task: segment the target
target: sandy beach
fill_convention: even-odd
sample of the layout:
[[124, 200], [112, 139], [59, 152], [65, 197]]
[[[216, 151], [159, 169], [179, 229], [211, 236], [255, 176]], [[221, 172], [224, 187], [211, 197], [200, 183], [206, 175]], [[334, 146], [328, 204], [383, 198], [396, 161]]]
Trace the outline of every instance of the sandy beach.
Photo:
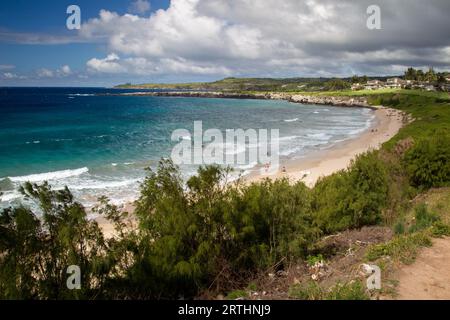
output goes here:
[[391, 139], [400, 129], [404, 123], [404, 114], [400, 111], [380, 106], [375, 109], [375, 118], [371, 127], [360, 135], [354, 138], [336, 144], [327, 149], [308, 154], [306, 158], [297, 160], [290, 160], [280, 163], [279, 169], [276, 173], [268, 174], [261, 174], [260, 170], [247, 176], [246, 180], [250, 182], [257, 181], [266, 178], [274, 179], [287, 177], [293, 182], [301, 180], [309, 187], [313, 187], [320, 177], [329, 175], [348, 167], [352, 159], [361, 153], [380, 148], [383, 143]]

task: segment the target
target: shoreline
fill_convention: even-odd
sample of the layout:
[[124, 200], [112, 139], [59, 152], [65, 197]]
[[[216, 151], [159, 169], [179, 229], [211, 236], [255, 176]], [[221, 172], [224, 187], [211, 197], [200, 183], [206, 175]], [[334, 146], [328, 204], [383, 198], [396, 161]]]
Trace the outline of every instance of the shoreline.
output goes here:
[[[370, 127], [365, 131], [350, 139], [336, 143], [328, 148], [308, 153], [306, 157], [301, 159], [290, 159], [280, 164], [278, 171], [274, 174], [265, 174], [260, 172], [259, 168], [255, 168], [253, 172], [242, 178], [245, 183], [251, 183], [260, 181], [267, 178], [272, 179], [287, 178], [293, 183], [301, 180], [310, 188], [314, 187], [319, 178], [330, 175], [341, 170], [346, 169], [354, 158], [358, 155], [371, 150], [379, 149], [381, 145], [391, 139], [410, 119], [404, 112], [382, 106], [369, 106], [364, 98], [355, 99], [351, 98], [347, 98], [325, 97], [326, 99], [300, 95], [270, 94], [270, 97], [258, 98], [254, 95], [252, 99], [274, 99], [287, 100], [293, 103], [314, 104], [320, 104], [344, 107], [351, 107], [368, 108], [374, 111], [375, 118]], [[98, 217], [94, 219], [107, 237], [114, 237], [114, 232], [113, 226], [103, 217]], [[132, 202], [124, 204], [122, 210], [132, 214], [135, 205]], [[239, 95], [235, 95], [234, 98], [241, 99], [247, 99]], [[284, 166], [287, 172], [281, 171]], [[214, 98], [222, 98], [219, 95]]]
[[[388, 108], [379, 106], [375, 110], [375, 120], [369, 128], [357, 136], [353, 138], [334, 144], [328, 148], [311, 152], [305, 158], [299, 159], [293, 159], [280, 163], [278, 171], [274, 174], [265, 174], [258, 171], [252, 173], [242, 178], [249, 183], [256, 182], [266, 178], [272, 179], [287, 178], [292, 182], [303, 181], [308, 187], [312, 188], [320, 177], [328, 176], [336, 172], [347, 168], [356, 156], [370, 150], [375, 150], [380, 148], [382, 144], [386, 142], [396, 135], [405, 123], [404, 113], [398, 110]], [[281, 171], [284, 166], [287, 172]]]
[[[309, 188], [313, 188], [317, 181], [322, 177], [328, 176], [334, 173], [347, 168], [355, 157], [360, 154], [372, 150], [379, 149], [383, 143], [391, 139], [403, 126], [408, 121], [402, 111], [380, 106], [375, 108], [375, 118], [371, 126], [365, 131], [353, 138], [340, 142], [336, 143], [328, 148], [311, 152], [307, 154], [305, 158], [299, 159], [289, 159], [281, 163], [278, 170], [275, 174], [261, 174], [258, 166], [250, 174], [242, 177], [244, 183], [252, 183], [261, 181], [268, 178], [274, 180], [287, 177], [292, 184], [298, 181], [303, 181]], [[98, 223], [104, 234], [107, 238], [114, 237], [114, 226], [101, 216], [97, 216], [94, 220]], [[134, 210], [134, 204], [130, 202], [123, 205], [122, 210], [130, 213], [130, 220], [134, 226], [133, 222], [132, 214]], [[286, 173], [282, 172], [283, 165], [286, 169]]]

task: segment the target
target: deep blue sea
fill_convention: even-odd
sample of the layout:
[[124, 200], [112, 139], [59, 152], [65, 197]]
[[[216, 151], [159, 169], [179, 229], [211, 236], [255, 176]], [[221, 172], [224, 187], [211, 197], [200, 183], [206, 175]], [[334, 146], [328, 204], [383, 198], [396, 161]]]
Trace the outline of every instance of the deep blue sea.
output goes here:
[[[134, 91], [97, 88], [0, 88], [0, 190], [3, 194], [0, 198], [0, 206], [16, 204], [21, 199], [17, 189], [20, 184], [26, 181], [41, 183], [46, 180], [55, 188], [69, 187], [80, 201], [89, 206], [101, 195], [107, 195], [117, 204], [135, 199], [147, 166], [155, 167], [160, 157], [169, 157], [176, 142], [170, 140], [173, 130], [183, 128], [192, 132], [194, 121], [203, 120], [203, 130], [210, 128], [227, 129], [249, 128], [280, 129], [280, 160], [303, 157], [310, 151], [320, 149], [350, 138], [367, 129], [374, 117], [371, 110], [359, 108], [343, 108], [327, 106], [315, 106], [295, 104], [284, 101], [128, 96], [104, 95], [110, 93], [126, 93]], [[191, 165], [181, 168], [186, 178], [197, 169]], [[239, 167], [247, 173], [252, 169], [253, 163]]]

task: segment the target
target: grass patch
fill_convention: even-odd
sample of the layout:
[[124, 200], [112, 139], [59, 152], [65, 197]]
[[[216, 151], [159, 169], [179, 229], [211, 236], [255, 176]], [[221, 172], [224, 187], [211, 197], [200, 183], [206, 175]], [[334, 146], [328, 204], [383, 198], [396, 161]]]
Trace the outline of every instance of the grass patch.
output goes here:
[[309, 282], [305, 284], [299, 284], [292, 286], [289, 290], [289, 295], [291, 298], [303, 300], [369, 300], [370, 298], [367, 292], [363, 283], [359, 280], [355, 280], [350, 282], [342, 284], [343, 283], [338, 283], [332, 287], [327, 290], [323, 289], [315, 282]]
[[407, 235], [401, 235], [388, 242], [383, 244], [373, 245], [369, 247], [366, 253], [366, 259], [369, 261], [375, 261], [383, 257], [388, 256], [395, 261], [401, 262], [405, 264], [411, 264], [416, 258], [419, 248], [424, 247], [428, 247], [432, 245], [430, 236], [428, 232], [423, 231], [418, 233]]
[[228, 300], [235, 300], [241, 298], [243, 298], [244, 299], [249, 297], [249, 295], [247, 291], [243, 290], [235, 290], [231, 292], [226, 296], [227, 301]]

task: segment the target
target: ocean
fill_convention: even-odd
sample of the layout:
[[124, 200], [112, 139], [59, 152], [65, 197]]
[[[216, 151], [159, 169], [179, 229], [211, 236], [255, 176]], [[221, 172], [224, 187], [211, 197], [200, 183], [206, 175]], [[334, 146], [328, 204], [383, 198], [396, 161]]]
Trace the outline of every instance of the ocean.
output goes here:
[[[173, 148], [178, 142], [171, 140], [172, 131], [179, 129], [193, 131], [194, 121], [202, 121], [204, 130], [210, 128], [225, 129], [279, 129], [280, 162], [305, 157], [309, 152], [326, 148], [359, 134], [369, 127], [374, 118], [373, 111], [367, 109], [304, 105], [275, 100], [253, 100], [202, 98], [184, 98], [107, 95], [117, 93], [129, 93], [135, 91], [98, 88], [0, 88], [0, 192], [0, 207], [20, 204], [22, 200], [17, 188], [26, 181], [38, 183], [47, 181], [56, 189], [68, 186], [78, 200], [88, 207], [96, 203], [98, 197], [104, 195], [109, 197], [113, 203], [119, 204], [134, 200], [138, 194], [139, 186], [145, 176], [147, 167], [155, 168], [161, 157], [169, 157]], [[248, 174], [257, 163], [249, 163], [236, 167], [236, 173]], [[180, 167], [185, 178], [193, 174], [197, 167], [193, 165]]]

